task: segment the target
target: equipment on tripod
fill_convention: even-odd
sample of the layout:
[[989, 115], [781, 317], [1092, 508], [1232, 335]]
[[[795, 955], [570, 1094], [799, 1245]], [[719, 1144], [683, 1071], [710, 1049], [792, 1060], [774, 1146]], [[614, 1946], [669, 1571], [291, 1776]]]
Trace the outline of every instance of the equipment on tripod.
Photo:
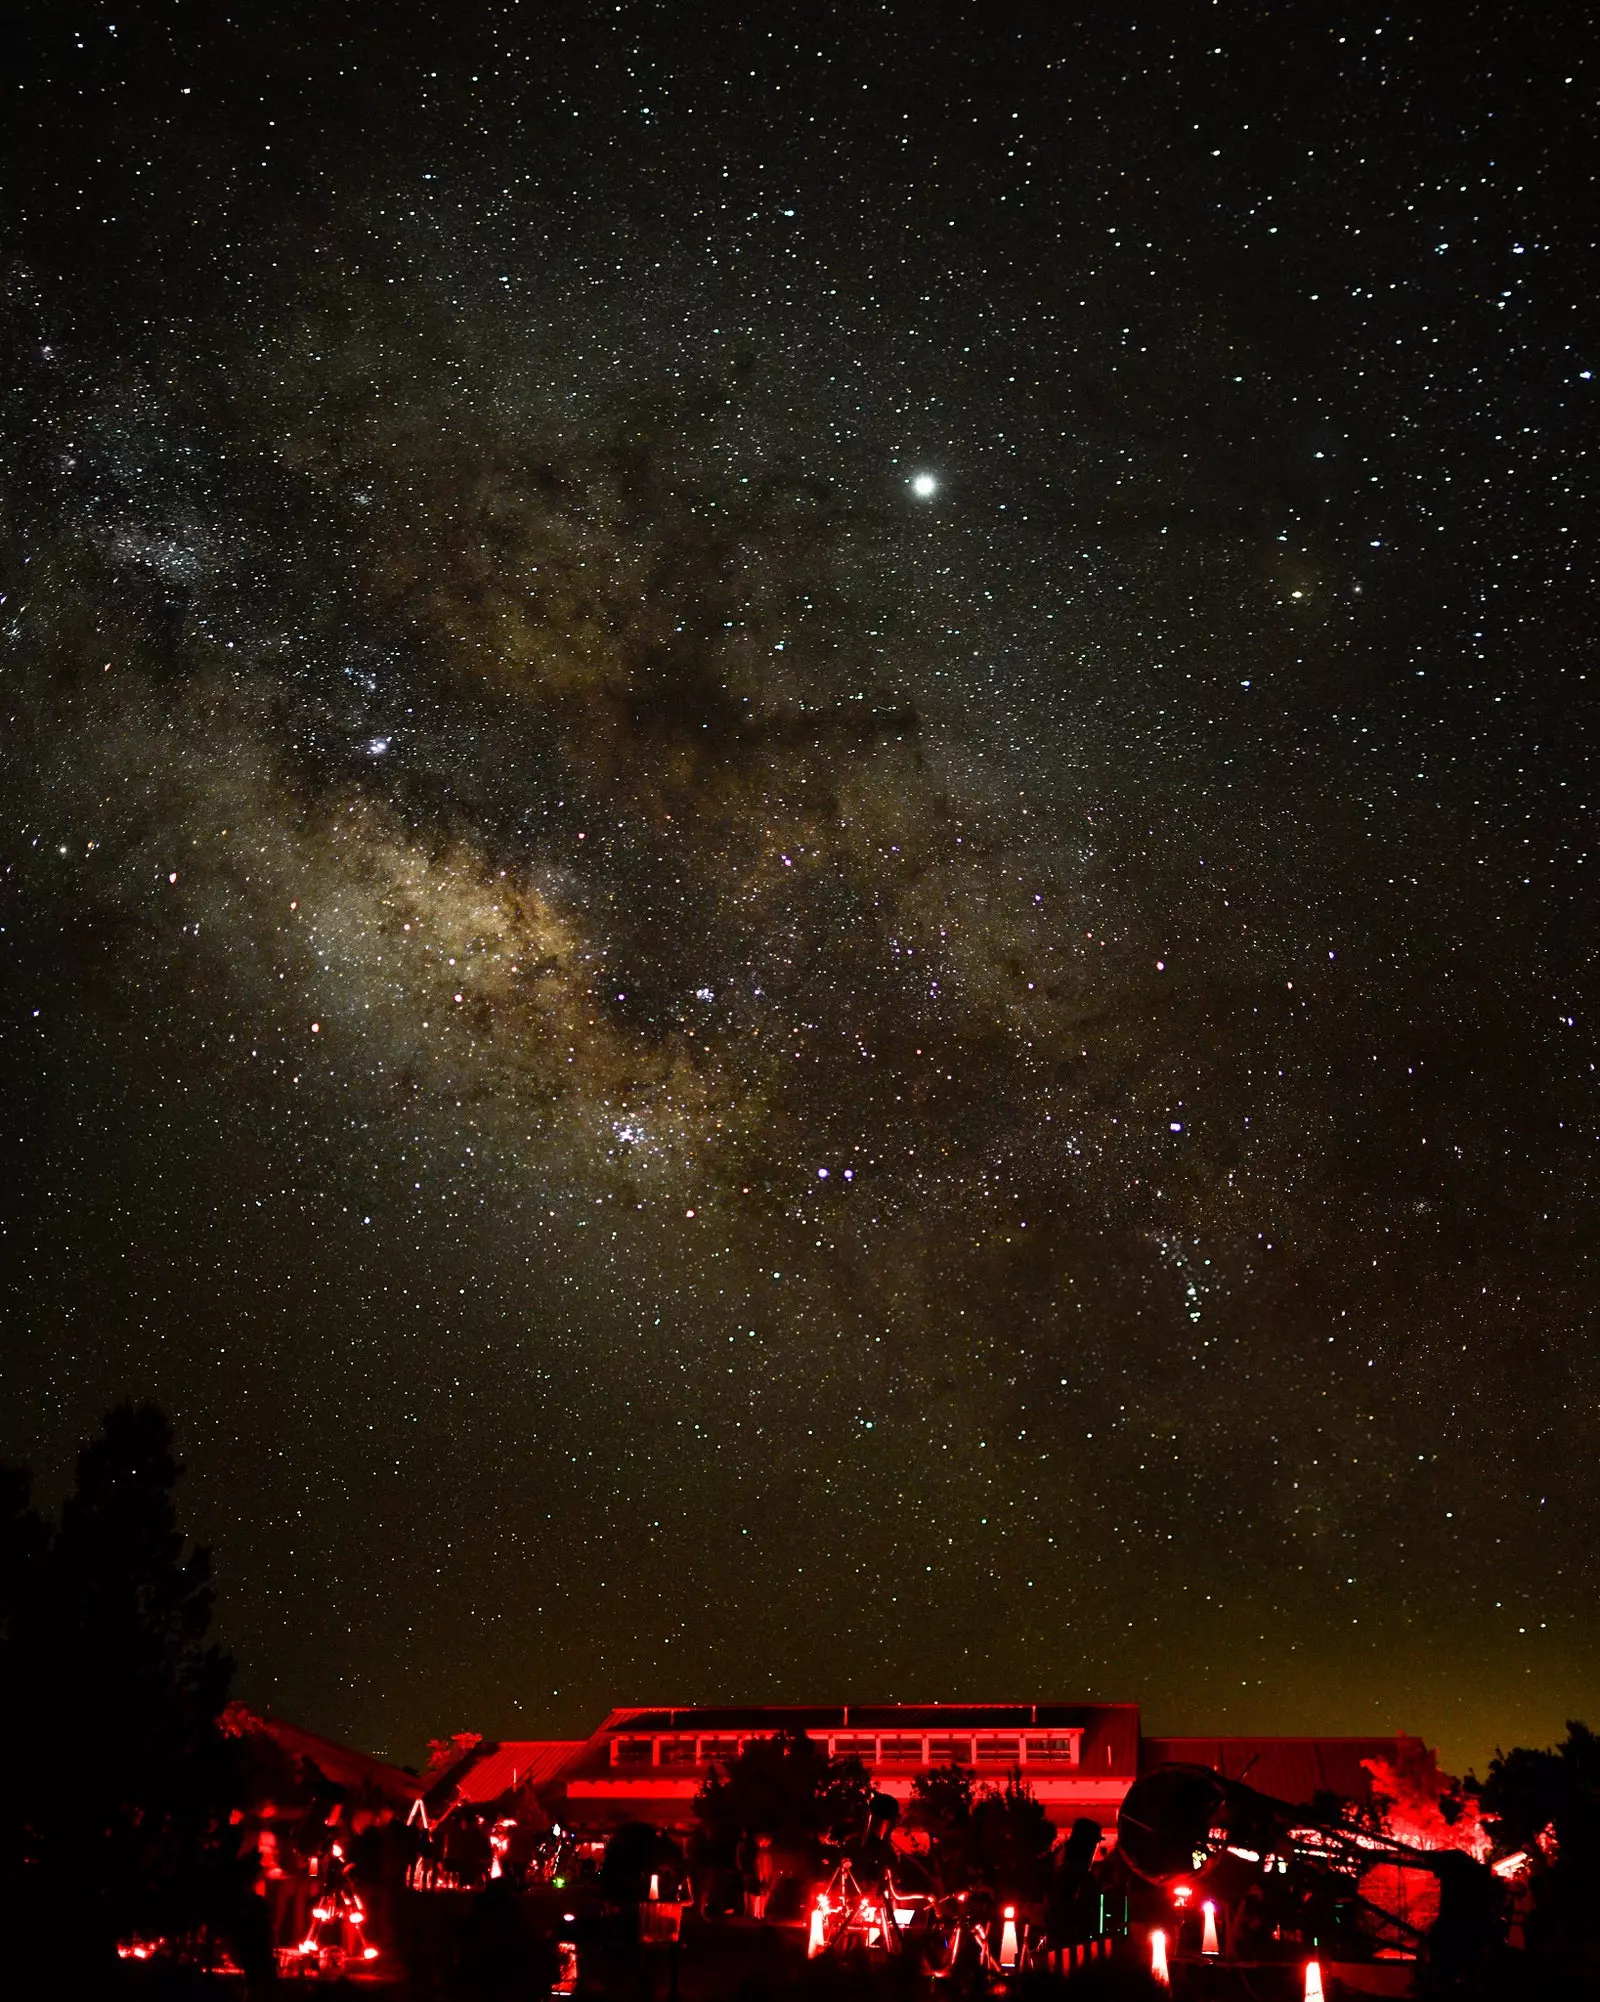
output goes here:
[[826, 1951], [843, 1951], [852, 1947], [872, 1953], [894, 1953], [901, 1947], [901, 1929], [892, 1882], [886, 1879], [883, 1890], [862, 1886], [855, 1874], [851, 1857], [843, 1854], [811, 1907], [808, 1935], [808, 1957], [813, 1958]]

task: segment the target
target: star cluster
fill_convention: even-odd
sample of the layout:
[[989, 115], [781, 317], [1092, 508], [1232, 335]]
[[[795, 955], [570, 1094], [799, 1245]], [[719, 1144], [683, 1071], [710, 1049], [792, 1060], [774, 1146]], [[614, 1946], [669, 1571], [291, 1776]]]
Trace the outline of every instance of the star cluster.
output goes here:
[[1592, 945], [1589, 595], [1582, 538], [1593, 463], [1592, 252], [1571, 165], [1593, 138], [1582, 77], [1556, 20], [1429, 29], [1317, 11], [970, 21], [941, 40], [908, 10], [768, 8], [686, 29], [678, 9], [491, 7], [201, 23], [146, 5], [33, 10], [10, 106], [22, 201], [7, 244], [4, 929], [6, 1451], [56, 1466], [109, 1400], [148, 1392], [175, 1413], [249, 1696], [364, 1743], [412, 1753], [429, 1732], [582, 1730], [613, 1701], [1080, 1694], [1133, 1699], [1174, 1728], [1423, 1729], [1461, 1757], [1553, 1730], [1595, 1696]]

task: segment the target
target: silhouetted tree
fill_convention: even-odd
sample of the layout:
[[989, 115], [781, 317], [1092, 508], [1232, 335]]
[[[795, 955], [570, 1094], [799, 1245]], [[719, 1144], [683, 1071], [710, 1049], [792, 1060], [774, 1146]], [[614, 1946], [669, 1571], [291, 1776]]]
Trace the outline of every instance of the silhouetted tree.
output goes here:
[[830, 1759], [825, 1748], [801, 1730], [791, 1728], [767, 1738], [751, 1739], [724, 1769], [712, 1773], [696, 1795], [696, 1813], [713, 1839], [766, 1835], [781, 1843], [807, 1836], [835, 1835], [842, 1839], [864, 1827], [872, 1792], [869, 1774], [858, 1759]]
[[971, 1771], [953, 1762], [914, 1777], [907, 1818], [909, 1825], [924, 1832], [928, 1836], [931, 1873], [940, 1891], [947, 1894], [967, 1888], [974, 1880], [975, 1849], [973, 1824], [974, 1780]]
[[976, 1791], [971, 1773], [956, 1764], [921, 1775], [914, 1781], [909, 1821], [929, 1835], [933, 1874], [943, 1892], [984, 1885], [1001, 1896], [1032, 1901], [1044, 1898], [1049, 1884], [1055, 1829], [1030, 1788], [1015, 1769], [1002, 1787]]
[[1049, 1884], [1055, 1829], [1043, 1807], [1018, 1770], [1014, 1770], [1000, 1788], [986, 1787], [976, 1799], [973, 1811], [975, 1849], [983, 1880], [1001, 1896], [1031, 1901], [1043, 1899]]
[[1561, 1952], [1600, 1938], [1600, 1738], [1581, 1722], [1569, 1721], [1567, 1736], [1555, 1750], [1520, 1748], [1494, 1756], [1481, 1791], [1481, 1808], [1500, 1849], [1526, 1851], [1532, 1861], [1535, 1909], [1529, 1930], [1530, 1944]]
[[1490, 1836], [1482, 1826], [1479, 1800], [1456, 1779], [1440, 1770], [1437, 1752], [1419, 1738], [1399, 1734], [1393, 1753], [1360, 1762], [1372, 1778], [1373, 1826], [1399, 1840], [1425, 1849], [1459, 1849], [1482, 1860], [1490, 1849]]
[[[797, 1728], [749, 1741], [724, 1770], [714, 1770], [695, 1797], [702, 1834], [694, 1849], [701, 1890], [737, 1864], [746, 1890], [753, 1889], [764, 1867], [770, 1867], [772, 1890], [782, 1905], [817, 1868], [819, 1841], [858, 1843], [867, 1839], [872, 1795], [871, 1777], [858, 1758], [830, 1759], [825, 1748]], [[771, 1847], [770, 1866], [759, 1864], [761, 1838]]]
[[132, 1936], [195, 1939], [209, 1930], [238, 1933], [244, 1882], [229, 1814], [237, 1798], [233, 1747], [218, 1726], [233, 1666], [207, 1638], [212, 1614], [209, 1554], [187, 1543], [177, 1526], [172, 1493], [179, 1474], [169, 1424], [155, 1408], [124, 1405], [108, 1415], [102, 1435], [79, 1451], [75, 1487], [53, 1532], [30, 1510], [15, 1472], [5, 1477], [0, 1534], [0, 1679], [12, 1732], [6, 1784], [0, 1797], [0, 1894], [5, 1900], [7, 1949], [33, 1961], [52, 1992], [93, 1993], [116, 1970], [115, 1944]]
[[859, 1758], [852, 1756], [831, 1760], [817, 1792], [817, 1825], [820, 1833], [837, 1843], [852, 1844], [860, 1842], [866, 1834], [870, 1820], [881, 1819], [885, 1800], [875, 1796], [869, 1771]]

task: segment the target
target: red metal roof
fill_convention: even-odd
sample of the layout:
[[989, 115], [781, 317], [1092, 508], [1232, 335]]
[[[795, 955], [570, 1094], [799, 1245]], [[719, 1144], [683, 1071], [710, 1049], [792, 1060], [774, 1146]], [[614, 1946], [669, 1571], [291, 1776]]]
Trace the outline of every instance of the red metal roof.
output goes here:
[[424, 1785], [416, 1775], [273, 1716], [248, 1713], [249, 1727], [261, 1729], [292, 1755], [308, 1761], [335, 1784], [358, 1790], [367, 1789], [408, 1804], [420, 1795]]
[[486, 1804], [523, 1785], [536, 1786], [559, 1777], [589, 1741], [533, 1741], [486, 1741], [473, 1748], [468, 1756], [430, 1785], [428, 1800], [438, 1813], [455, 1804]]
[[1147, 1737], [1141, 1748], [1141, 1769], [1146, 1772], [1166, 1763], [1202, 1764], [1232, 1779], [1240, 1779], [1259, 1792], [1296, 1805], [1308, 1804], [1318, 1792], [1329, 1792], [1342, 1799], [1368, 1801], [1372, 1780], [1361, 1764], [1364, 1759], [1395, 1757], [1396, 1740], [1392, 1737], [1333, 1738], [1329, 1737]]
[[656, 1707], [618, 1707], [607, 1715], [591, 1743], [621, 1731], [634, 1732], [801, 1729], [814, 1731], [970, 1728], [990, 1730], [1084, 1726], [1116, 1717], [1137, 1731], [1138, 1707], [1131, 1704], [991, 1703], [936, 1703], [923, 1704], [773, 1705]]

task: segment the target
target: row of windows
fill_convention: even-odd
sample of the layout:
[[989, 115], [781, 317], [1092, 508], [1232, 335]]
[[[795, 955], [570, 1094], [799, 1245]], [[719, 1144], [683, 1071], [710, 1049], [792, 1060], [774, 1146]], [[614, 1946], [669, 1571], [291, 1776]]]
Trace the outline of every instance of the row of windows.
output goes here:
[[[1019, 1765], [1075, 1766], [1079, 1763], [1081, 1730], [1044, 1732], [984, 1733], [810, 1733], [814, 1741], [826, 1747], [830, 1757], [855, 1757], [870, 1766], [897, 1764], [936, 1766], [948, 1764], [1003, 1766]], [[616, 1737], [610, 1742], [613, 1766], [697, 1767], [735, 1759], [745, 1743], [773, 1735], [765, 1732], [733, 1734], [658, 1734]]]

